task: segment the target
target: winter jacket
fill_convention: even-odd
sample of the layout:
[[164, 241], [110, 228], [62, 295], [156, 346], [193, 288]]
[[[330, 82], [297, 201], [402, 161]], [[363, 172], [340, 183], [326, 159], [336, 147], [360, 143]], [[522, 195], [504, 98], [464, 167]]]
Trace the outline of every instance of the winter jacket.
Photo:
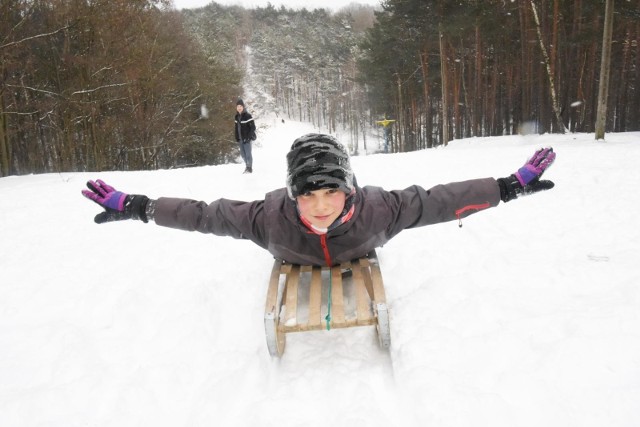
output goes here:
[[248, 112], [244, 111], [240, 114], [235, 114], [235, 138], [238, 142], [242, 141], [246, 141], [250, 140], [253, 133], [255, 133], [256, 126], [253, 117]]
[[314, 234], [300, 221], [295, 204], [287, 195], [286, 188], [267, 193], [264, 200], [246, 202], [220, 199], [209, 204], [195, 200], [172, 198], [161, 198], [156, 201], [154, 219], [157, 225], [186, 230], [250, 240], [269, 251], [275, 257], [295, 264], [310, 265], [334, 265], [364, 256], [372, 250], [384, 244], [403, 230], [462, 218], [486, 208], [497, 206], [500, 200], [500, 190], [497, 181], [491, 177], [436, 186], [428, 190], [415, 185], [403, 190], [387, 191], [378, 187], [368, 186], [357, 189], [354, 202], [355, 210], [350, 220], [323, 235]]

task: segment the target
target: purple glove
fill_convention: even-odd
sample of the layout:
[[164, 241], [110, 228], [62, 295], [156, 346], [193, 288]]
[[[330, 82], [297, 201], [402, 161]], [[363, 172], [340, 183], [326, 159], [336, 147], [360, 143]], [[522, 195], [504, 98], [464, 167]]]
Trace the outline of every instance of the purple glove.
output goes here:
[[95, 181], [88, 181], [86, 185], [90, 190], [82, 190], [82, 195], [103, 207], [106, 210], [97, 215], [94, 219], [96, 223], [101, 224], [106, 222], [130, 219], [137, 219], [147, 223], [146, 207], [149, 200], [148, 197], [141, 195], [130, 195], [116, 190], [112, 187], [99, 179]]
[[111, 186], [99, 179], [96, 181], [87, 181], [87, 187], [92, 191], [86, 190], [82, 190], [82, 194], [96, 203], [105, 208], [105, 210], [111, 210], [119, 212], [123, 212], [124, 210], [125, 201], [127, 194], [116, 190]]
[[529, 159], [527, 163], [523, 166], [514, 174], [523, 187], [540, 178], [540, 177], [544, 172], [554, 161], [556, 157], [556, 154], [551, 147], [537, 150], [533, 156]]
[[501, 200], [507, 202], [522, 196], [528, 195], [553, 188], [555, 184], [552, 181], [539, 179], [545, 171], [554, 161], [557, 155], [551, 147], [537, 150], [524, 166], [523, 166], [515, 173], [505, 178], [501, 178], [497, 180], [500, 188]]

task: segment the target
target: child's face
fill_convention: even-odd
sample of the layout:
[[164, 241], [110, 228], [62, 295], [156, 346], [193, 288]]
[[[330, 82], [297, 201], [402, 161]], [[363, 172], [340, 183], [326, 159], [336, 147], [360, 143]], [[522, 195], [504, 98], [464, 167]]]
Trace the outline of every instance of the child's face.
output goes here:
[[328, 228], [340, 215], [345, 206], [346, 194], [341, 190], [329, 188], [306, 192], [296, 198], [299, 210], [302, 216], [313, 225], [318, 228]]
[[236, 108], [238, 113], [242, 113], [244, 109], [242, 105], [237, 105], [237, 107]]

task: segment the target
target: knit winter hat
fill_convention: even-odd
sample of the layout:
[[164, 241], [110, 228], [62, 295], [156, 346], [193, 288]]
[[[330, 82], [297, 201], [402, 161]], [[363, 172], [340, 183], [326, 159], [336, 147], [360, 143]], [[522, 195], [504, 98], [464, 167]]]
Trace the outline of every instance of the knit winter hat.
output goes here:
[[239, 105], [241, 105], [244, 109], [245, 107], [245, 105], [242, 99], [240, 97], [237, 101], [236, 106]]
[[299, 194], [324, 188], [336, 188], [350, 195], [355, 188], [354, 183], [353, 172], [350, 165], [349, 156], [343, 145], [330, 135], [312, 133], [303, 136], [295, 140], [287, 156], [288, 171], [287, 176], [287, 189], [289, 197], [294, 201]]

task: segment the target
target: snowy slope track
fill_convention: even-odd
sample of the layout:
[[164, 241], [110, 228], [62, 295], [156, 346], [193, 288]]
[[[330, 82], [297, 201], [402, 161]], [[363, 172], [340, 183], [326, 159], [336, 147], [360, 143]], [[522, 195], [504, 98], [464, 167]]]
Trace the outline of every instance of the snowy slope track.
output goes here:
[[260, 145], [254, 151], [254, 174], [243, 176], [241, 164], [147, 172], [64, 173], [0, 178], [0, 422], [3, 426], [106, 427], [368, 426], [623, 427], [640, 425], [640, 270], [636, 264], [640, 246], [640, 220], [632, 213], [640, 198], [632, 183], [639, 182], [640, 133], [608, 134], [606, 143], [594, 143], [592, 134], [514, 136], [453, 141], [447, 148], [400, 154], [357, 156], [351, 160], [360, 185], [378, 185], [390, 190], [420, 183], [423, 187], [464, 179], [511, 174], [538, 147], [552, 145], [559, 156], [545, 177], [556, 182], [554, 190], [501, 205], [465, 219], [463, 229], [454, 222], [404, 231], [378, 251], [391, 318], [391, 349], [380, 350], [374, 326], [287, 335], [287, 350], [281, 360], [272, 360], [266, 348], [263, 315], [273, 257], [248, 241], [178, 231], [132, 221], [99, 225], [92, 223], [98, 208], [79, 194], [87, 179], [101, 178], [123, 191], [155, 197], [174, 196], [210, 201], [221, 197], [252, 201], [285, 184], [285, 153], [295, 138], [314, 129], [310, 125], [277, 119], [265, 112], [259, 119], [268, 126], [259, 133]]

